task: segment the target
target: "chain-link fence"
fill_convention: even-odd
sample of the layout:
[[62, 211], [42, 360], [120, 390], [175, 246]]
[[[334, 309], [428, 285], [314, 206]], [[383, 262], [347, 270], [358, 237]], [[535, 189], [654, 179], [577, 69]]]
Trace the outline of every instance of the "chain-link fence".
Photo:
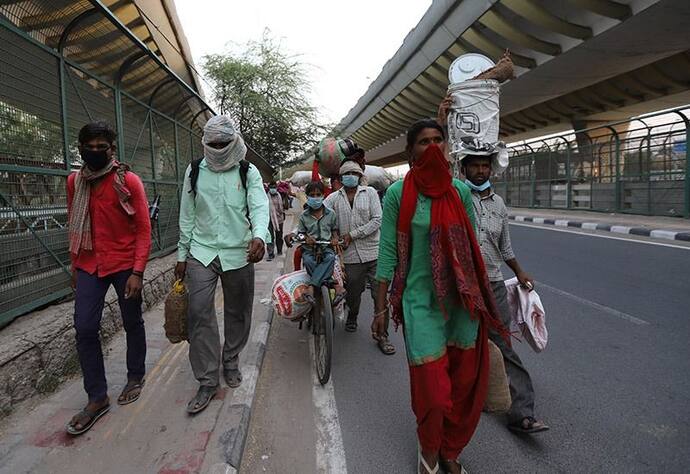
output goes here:
[[[102, 120], [109, 122], [118, 132], [118, 159], [127, 163], [143, 179], [149, 201], [160, 195], [159, 220], [152, 225], [153, 256], [168, 252], [175, 247], [178, 239], [178, 209], [181, 178], [188, 163], [200, 153], [200, 126], [206, 119], [209, 108], [196, 93], [151, 54], [152, 42], [143, 44], [130, 35], [130, 28], [143, 28], [139, 23], [124, 25], [111, 17], [100, 1], [62, 1], [0, 2], [0, 328], [19, 315], [70, 294], [69, 256], [67, 238], [66, 178], [80, 163], [77, 147], [77, 132], [87, 121]], [[111, 4], [110, 9], [137, 8], [131, 1], [118, 1]]]
[[494, 183], [510, 207], [559, 208], [651, 215], [690, 217], [690, 161], [688, 157], [690, 131], [689, 109], [685, 108], [651, 114], [628, 121], [612, 123], [588, 129], [513, 145], [508, 170]]

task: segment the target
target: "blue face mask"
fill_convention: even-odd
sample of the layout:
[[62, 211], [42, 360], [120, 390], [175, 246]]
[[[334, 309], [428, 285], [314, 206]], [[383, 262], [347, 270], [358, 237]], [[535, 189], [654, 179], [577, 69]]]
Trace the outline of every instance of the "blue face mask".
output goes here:
[[343, 175], [342, 178], [342, 184], [347, 188], [353, 188], [358, 186], [359, 182], [359, 176], [353, 175]]
[[269, 192], [273, 195], [279, 194], [278, 193], [278, 192], [276, 188], [269, 188]]
[[311, 197], [311, 196], [307, 198], [307, 204], [311, 209], [316, 210], [320, 209], [322, 207], [323, 203], [323, 198], [322, 196], [316, 197]]
[[473, 183], [468, 179], [465, 179], [465, 184], [467, 184], [471, 189], [475, 191], [480, 192], [484, 191], [491, 187], [491, 183], [489, 179], [484, 183], [482, 185], [478, 186]]

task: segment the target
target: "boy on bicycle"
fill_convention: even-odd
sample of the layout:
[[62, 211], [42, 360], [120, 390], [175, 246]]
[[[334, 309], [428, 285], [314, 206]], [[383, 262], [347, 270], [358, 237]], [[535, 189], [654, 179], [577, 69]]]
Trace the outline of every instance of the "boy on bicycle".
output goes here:
[[[323, 205], [324, 193], [324, 184], [320, 181], [313, 181], [306, 186], [307, 204], [306, 208], [299, 218], [297, 232], [306, 236], [305, 245], [302, 249], [302, 258], [304, 267], [311, 278], [310, 283], [311, 285], [304, 295], [306, 299], [313, 302], [314, 296], [314, 288], [318, 288], [327, 280], [332, 277], [336, 257], [335, 250], [339, 244], [339, 236], [336, 216], [335, 212]], [[330, 241], [330, 246], [317, 243], [317, 241]], [[290, 234], [288, 238], [291, 242], [294, 236]], [[320, 255], [320, 259], [316, 258]]]

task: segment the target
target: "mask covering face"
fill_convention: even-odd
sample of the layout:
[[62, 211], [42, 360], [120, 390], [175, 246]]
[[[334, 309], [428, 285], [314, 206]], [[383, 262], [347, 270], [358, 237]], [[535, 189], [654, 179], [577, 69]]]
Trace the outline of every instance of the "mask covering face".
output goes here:
[[358, 186], [359, 182], [359, 177], [355, 175], [345, 175], [343, 176], [342, 177], [342, 184], [347, 188], [353, 188]]
[[81, 158], [89, 168], [94, 171], [97, 171], [102, 169], [108, 164], [109, 160], [106, 150], [90, 150], [85, 149], [81, 150]]
[[269, 188], [269, 190], [270, 194], [274, 195], [278, 194], [278, 192], [276, 188]]
[[316, 210], [317, 210], [321, 208], [323, 203], [323, 197], [319, 196], [320, 197], [308, 197], [307, 200], [307, 204], [311, 209]]
[[487, 189], [491, 187], [491, 183], [489, 179], [484, 183], [483, 184], [478, 186], [473, 183], [468, 179], [466, 179], [465, 182], [472, 190], [479, 192], [485, 191]]

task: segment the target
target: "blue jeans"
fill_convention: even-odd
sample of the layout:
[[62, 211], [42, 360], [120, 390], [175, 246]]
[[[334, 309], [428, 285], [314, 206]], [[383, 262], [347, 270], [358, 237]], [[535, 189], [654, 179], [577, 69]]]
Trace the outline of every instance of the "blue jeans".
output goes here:
[[302, 248], [302, 258], [304, 267], [311, 278], [310, 284], [315, 287], [320, 287], [323, 283], [325, 281], [332, 277], [335, 261], [335, 252], [330, 248], [324, 248], [321, 252], [321, 262], [317, 264], [315, 251], [308, 247], [304, 246]]
[[88, 395], [89, 401], [96, 402], [103, 400], [107, 395], [107, 384], [99, 332], [105, 297], [108, 289], [112, 283], [116, 291], [126, 334], [127, 348], [126, 358], [128, 375], [128, 380], [141, 380], [145, 374], [146, 340], [144, 322], [142, 316], [141, 299], [124, 299], [124, 293], [127, 280], [132, 273], [131, 269], [100, 277], [81, 270], [77, 270], [74, 322], [78, 354], [83, 376], [84, 388]]

